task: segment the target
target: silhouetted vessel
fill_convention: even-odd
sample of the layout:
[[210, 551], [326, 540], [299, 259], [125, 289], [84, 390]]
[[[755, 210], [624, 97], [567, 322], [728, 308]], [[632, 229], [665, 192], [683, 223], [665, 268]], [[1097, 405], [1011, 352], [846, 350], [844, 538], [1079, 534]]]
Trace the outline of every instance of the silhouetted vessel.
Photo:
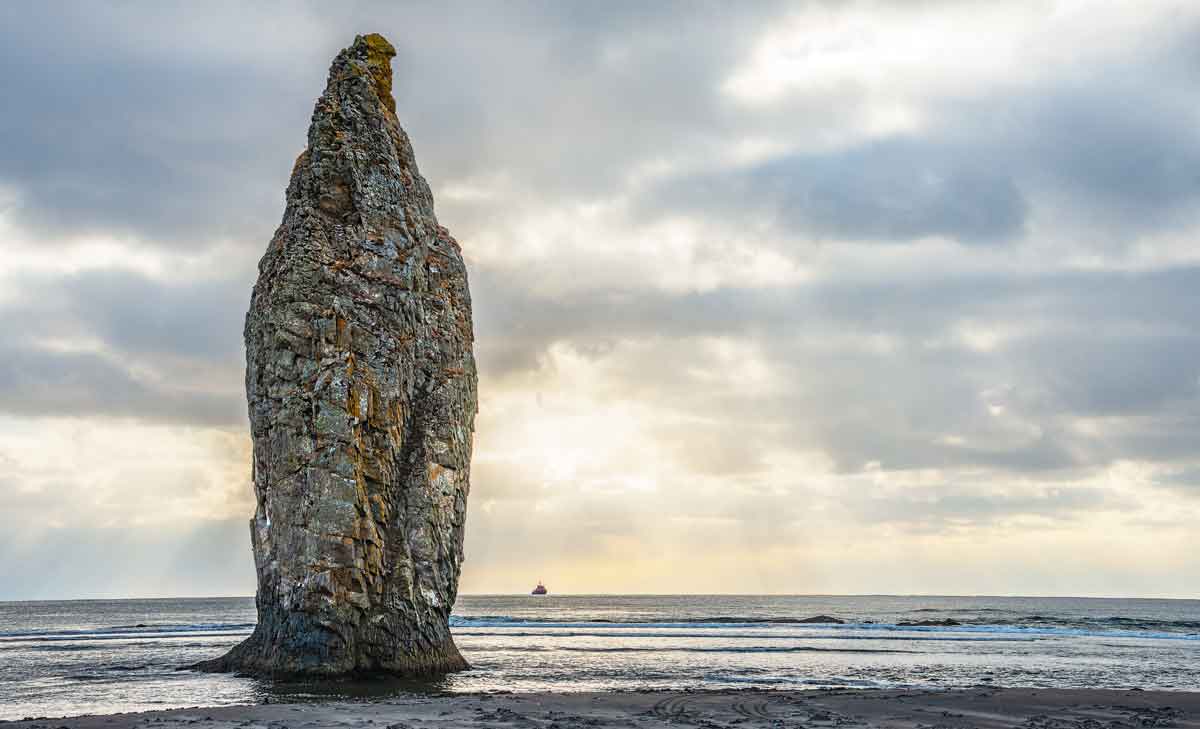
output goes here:
[[547, 590], [543, 583], [539, 580], [537, 585], [530, 594], [535, 595], [547, 595]]

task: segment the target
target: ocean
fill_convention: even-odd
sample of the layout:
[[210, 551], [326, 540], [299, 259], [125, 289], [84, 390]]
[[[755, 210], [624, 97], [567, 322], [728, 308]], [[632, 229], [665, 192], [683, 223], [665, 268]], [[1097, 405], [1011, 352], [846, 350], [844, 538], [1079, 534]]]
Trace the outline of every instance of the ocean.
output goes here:
[[[253, 598], [0, 602], [0, 719], [346, 697], [380, 697], [402, 692], [546, 691], [760, 687], [964, 687], [969, 686], [1074, 687], [1200, 690], [1200, 600], [970, 597], [823, 596], [462, 596], [451, 619], [455, 640], [473, 669], [432, 681], [281, 683], [176, 670], [181, 666], [218, 655], [251, 632], [255, 618]], [[818, 615], [836, 616], [843, 624], [812, 624], [799, 621]], [[950, 620], [959, 625], [902, 625]]]

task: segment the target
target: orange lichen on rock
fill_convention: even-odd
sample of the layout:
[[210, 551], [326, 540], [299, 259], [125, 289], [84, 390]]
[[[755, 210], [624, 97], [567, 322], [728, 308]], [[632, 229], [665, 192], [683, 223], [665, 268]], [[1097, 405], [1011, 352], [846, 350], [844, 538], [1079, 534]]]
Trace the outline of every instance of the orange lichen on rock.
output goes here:
[[392, 93], [392, 73], [390, 61], [396, 54], [395, 48], [381, 35], [377, 33], [360, 36], [367, 49], [367, 63], [375, 82], [375, 88], [380, 100], [391, 113], [395, 115], [395, 103]]

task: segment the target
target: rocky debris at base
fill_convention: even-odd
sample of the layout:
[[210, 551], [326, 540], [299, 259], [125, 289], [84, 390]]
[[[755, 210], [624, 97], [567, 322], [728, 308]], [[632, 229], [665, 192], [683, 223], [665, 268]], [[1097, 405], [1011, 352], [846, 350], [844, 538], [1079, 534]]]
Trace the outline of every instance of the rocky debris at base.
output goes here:
[[895, 624], [900, 627], [946, 627], [961, 626], [962, 622], [947, 618], [949, 619], [937, 620], [902, 621]]
[[844, 624], [846, 621], [831, 616], [821, 615], [811, 617], [798, 620], [797, 623], [808, 624]]

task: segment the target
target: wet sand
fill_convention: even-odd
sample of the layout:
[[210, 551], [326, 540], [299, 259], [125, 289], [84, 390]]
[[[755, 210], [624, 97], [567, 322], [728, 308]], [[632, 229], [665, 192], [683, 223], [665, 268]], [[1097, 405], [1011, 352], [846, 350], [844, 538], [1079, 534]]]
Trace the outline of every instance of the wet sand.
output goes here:
[[112, 729], [116, 727], [308, 729], [323, 727], [352, 727], [362, 729], [450, 729], [456, 727], [525, 729], [699, 727], [709, 729], [771, 727], [842, 727], [928, 729], [1019, 727], [1026, 729], [1128, 729], [1146, 727], [1200, 728], [1200, 692], [1010, 689], [979, 688], [941, 691], [906, 690], [790, 691], [766, 690], [672, 692], [627, 692], [556, 694], [488, 694], [397, 697], [385, 700], [238, 706], [11, 722], [0, 726], [34, 729]]

